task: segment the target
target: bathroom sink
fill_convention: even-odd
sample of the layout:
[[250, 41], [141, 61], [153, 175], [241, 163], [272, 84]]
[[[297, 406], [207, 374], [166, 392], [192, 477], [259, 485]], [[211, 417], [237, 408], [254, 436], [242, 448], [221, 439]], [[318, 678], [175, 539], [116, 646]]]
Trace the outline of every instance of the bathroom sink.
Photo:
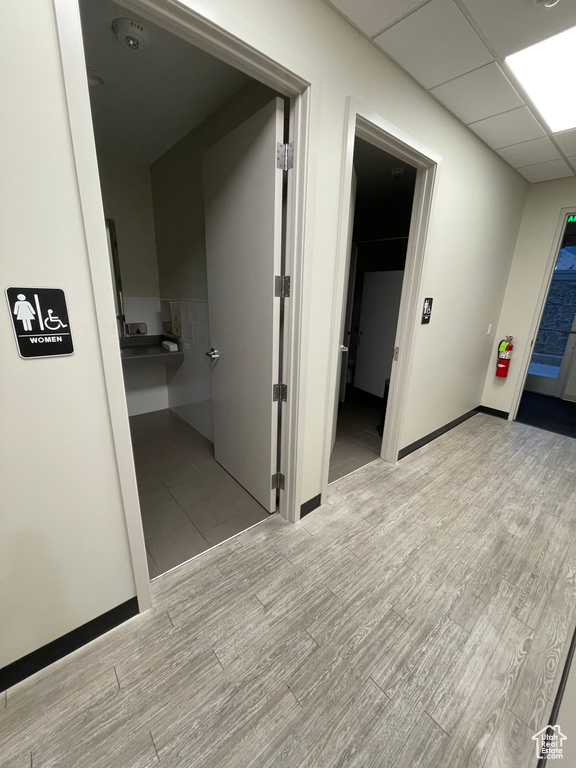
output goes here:
[[125, 337], [120, 340], [120, 349], [122, 361], [124, 363], [140, 361], [145, 360], [150, 361], [157, 360], [166, 363], [182, 362], [184, 358], [183, 353], [179, 350], [172, 352], [166, 349], [162, 345], [162, 341], [166, 339], [161, 336], [137, 336], [135, 337]]

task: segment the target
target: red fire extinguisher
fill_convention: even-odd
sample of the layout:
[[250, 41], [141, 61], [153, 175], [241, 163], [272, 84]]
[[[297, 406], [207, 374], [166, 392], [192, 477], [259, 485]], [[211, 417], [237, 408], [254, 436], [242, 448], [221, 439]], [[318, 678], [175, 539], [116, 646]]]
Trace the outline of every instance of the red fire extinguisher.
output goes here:
[[513, 336], [508, 336], [500, 342], [498, 350], [496, 373], [496, 377], [507, 378], [511, 355], [513, 348]]

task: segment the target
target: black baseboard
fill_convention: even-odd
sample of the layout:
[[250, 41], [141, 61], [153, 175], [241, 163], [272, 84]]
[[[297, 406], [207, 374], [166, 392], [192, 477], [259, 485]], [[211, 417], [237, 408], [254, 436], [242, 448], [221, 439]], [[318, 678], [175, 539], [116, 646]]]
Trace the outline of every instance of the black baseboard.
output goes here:
[[475, 408], [436, 430], [423, 437], [411, 444], [400, 450], [398, 454], [398, 461], [415, 451], [467, 420], [476, 414], [479, 411]]
[[509, 412], [504, 411], [484, 406], [480, 405], [476, 410], [480, 413], [482, 413], [507, 420], [509, 416]]
[[422, 447], [428, 443], [462, 423], [478, 413], [482, 413], [507, 420], [509, 415], [508, 412], [483, 406], [479, 406], [457, 418], [440, 428], [416, 441], [410, 445], [400, 450], [398, 454], [398, 460], [399, 460]]
[[300, 519], [301, 519], [316, 509], [321, 506], [321, 496], [319, 493], [318, 495], [309, 500], [301, 505]]
[[137, 597], [129, 600], [61, 637], [15, 661], [0, 670], [0, 692], [4, 691], [14, 685], [74, 651], [139, 613]]

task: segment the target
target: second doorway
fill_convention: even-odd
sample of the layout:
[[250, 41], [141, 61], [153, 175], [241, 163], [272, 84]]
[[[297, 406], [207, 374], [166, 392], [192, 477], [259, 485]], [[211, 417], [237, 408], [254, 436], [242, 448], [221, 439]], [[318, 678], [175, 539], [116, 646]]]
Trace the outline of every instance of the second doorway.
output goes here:
[[338, 398], [338, 410], [335, 418], [329, 476], [330, 483], [379, 458], [385, 419], [404, 274], [417, 171], [414, 167], [364, 140], [356, 137], [354, 146], [353, 179], [351, 198], [352, 235], [350, 245], [348, 279]]

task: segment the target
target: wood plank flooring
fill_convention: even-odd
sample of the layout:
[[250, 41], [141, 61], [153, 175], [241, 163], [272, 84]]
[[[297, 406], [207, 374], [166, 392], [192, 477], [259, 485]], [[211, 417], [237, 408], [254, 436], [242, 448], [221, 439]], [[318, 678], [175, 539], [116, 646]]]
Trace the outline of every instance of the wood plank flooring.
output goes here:
[[294, 527], [275, 516], [152, 583], [155, 607], [13, 688], [0, 701], [0, 768], [274, 768], [525, 768], [536, 765], [532, 735], [546, 724], [576, 619], [576, 440], [479, 414], [391, 468], [379, 461], [331, 485], [328, 502]]

